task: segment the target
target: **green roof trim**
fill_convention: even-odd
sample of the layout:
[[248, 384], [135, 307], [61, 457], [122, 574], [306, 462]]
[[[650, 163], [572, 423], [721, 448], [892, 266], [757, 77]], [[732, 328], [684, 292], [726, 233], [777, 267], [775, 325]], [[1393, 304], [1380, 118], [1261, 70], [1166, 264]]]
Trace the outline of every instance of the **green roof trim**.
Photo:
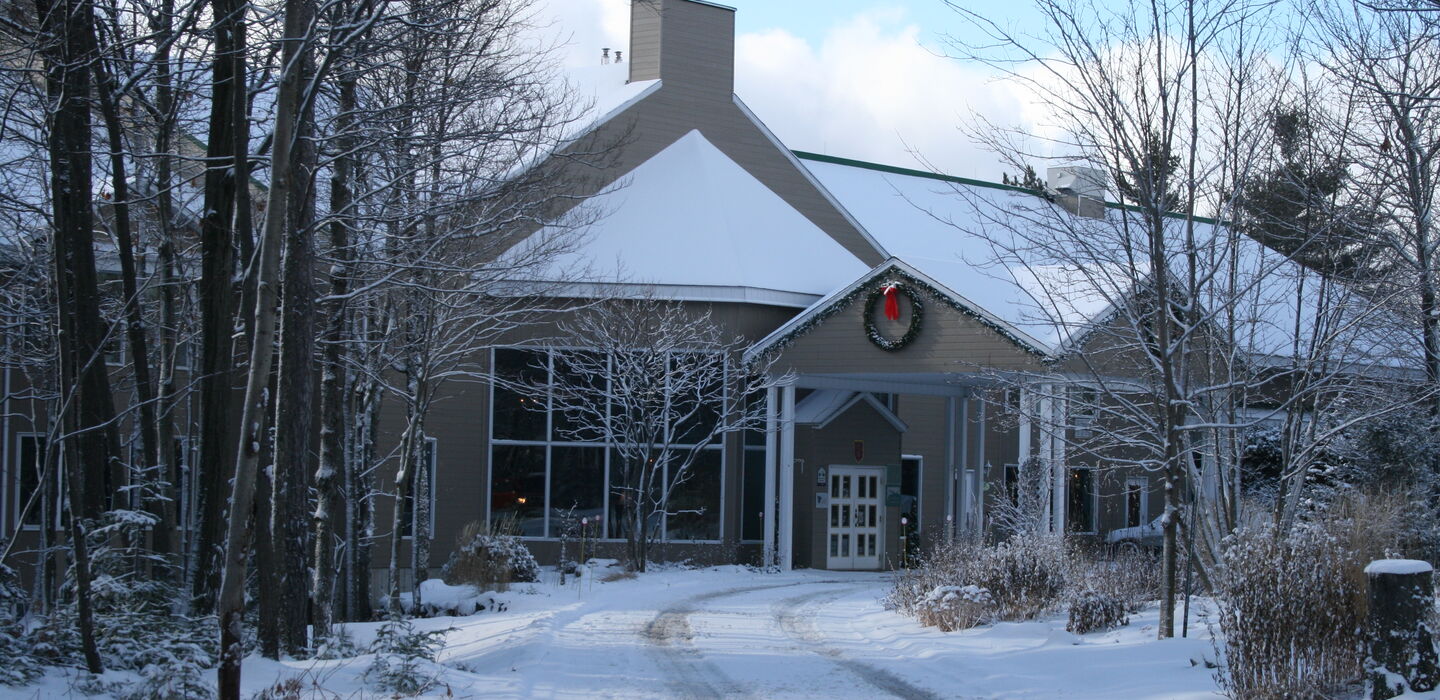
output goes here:
[[[1039, 197], [1045, 197], [1043, 192], [1022, 187], [913, 169], [803, 151], [793, 150], [792, 153], [799, 159], [838, 165], [957, 184], [1028, 194]], [[1107, 208], [1141, 212], [1140, 207], [1107, 201], [1103, 203]], [[1210, 225], [1219, 225], [1218, 219], [1197, 215], [1190, 218], [1199, 223]], [[1178, 212], [1170, 212], [1167, 217], [1175, 219], [1186, 219], [1188, 215]]]
[[906, 168], [796, 150], [791, 152], [800, 159], [859, 168], [888, 173], [930, 179], [940, 181], [1000, 190], [1011, 191], [1041, 196], [1041, 193], [1027, 188]]

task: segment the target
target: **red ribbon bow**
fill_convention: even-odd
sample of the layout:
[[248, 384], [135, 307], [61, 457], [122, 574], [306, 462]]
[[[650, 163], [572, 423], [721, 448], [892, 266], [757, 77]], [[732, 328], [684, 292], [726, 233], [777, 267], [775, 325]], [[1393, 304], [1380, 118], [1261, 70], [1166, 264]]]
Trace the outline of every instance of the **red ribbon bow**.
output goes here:
[[898, 321], [900, 317], [900, 312], [896, 292], [898, 291], [896, 285], [888, 285], [882, 288], [882, 293], [885, 298], [885, 314], [886, 318], [892, 321]]

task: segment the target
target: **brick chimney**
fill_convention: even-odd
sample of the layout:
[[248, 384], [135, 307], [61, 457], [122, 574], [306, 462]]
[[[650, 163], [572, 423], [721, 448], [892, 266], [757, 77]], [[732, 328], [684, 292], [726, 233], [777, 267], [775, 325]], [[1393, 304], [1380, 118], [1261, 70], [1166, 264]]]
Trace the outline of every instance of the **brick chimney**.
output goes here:
[[632, 0], [631, 32], [629, 56], [631, 82], [662, 79], [667, 90], [693, 91], [699, 96], [729, 99], [733, 91], [735, 31], [733, 8], [701, 0]]

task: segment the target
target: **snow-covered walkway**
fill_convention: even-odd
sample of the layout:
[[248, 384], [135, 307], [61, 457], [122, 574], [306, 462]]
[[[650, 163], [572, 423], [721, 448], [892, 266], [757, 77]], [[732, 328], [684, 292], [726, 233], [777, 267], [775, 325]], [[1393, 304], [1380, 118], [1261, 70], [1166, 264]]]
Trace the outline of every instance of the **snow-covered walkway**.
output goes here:
[[[1214, 655], [1203, 624], [1191, 624], [1199, 638], [1154, 641], [1154, 610], [1135, 616], [1128, 628], [1078, 637], [1065, 631], [1063, 619], [995, 626], [945, 634], [884, 609], [880, 601], [890, 582], [885, 574], [807, 571], [770, 575], [726, 566], [718, 569], [661, 571], [608, 583], [518, 585], [507, 597], [510, 609], [467, 617], [416, 620], [417, 628], [452, 629], [437, 664], [427, 667], [439, 680], [432, 697], [594, 698], [715, 697], [794, 698], [1215, 698], [1215, 682], [1202, 661]], [[245, 661], [246, 696], [293, 674], [340, 697], [376, 697], [361, 680], [371, 656], [342, 661], [276, 663], [253, 657]], [[39, 690], [32, 686], [18, 697], [51, 697], [67, 685], [53, 674]], [[357, 644], [368, 645], [378, 624], [349, 625]]]

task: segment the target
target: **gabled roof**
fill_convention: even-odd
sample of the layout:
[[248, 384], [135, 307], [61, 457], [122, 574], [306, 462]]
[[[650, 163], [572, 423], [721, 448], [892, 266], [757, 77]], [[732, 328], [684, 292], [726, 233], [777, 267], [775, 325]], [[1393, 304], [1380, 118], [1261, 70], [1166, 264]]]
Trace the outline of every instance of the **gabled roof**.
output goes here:
[[898, 432], [903, 433], [908, 432], [908, 425], [871, 393], [832, 389], [817, 389], [796, 404], [794, 419], [795, 423], [803, 425], [813, 425], [816, 429], [821, 429], [859, 403], [865, 403], [869, 405]]
[[[538, 269], [523, 273], [528, 281], [567, 285], [580, 297], [597, 293], [597, 287], [622, 284], [662, 288], [670, 298], [707, 301], [754, 301], [800, 308], [864, 272], [866, 265], [707, 140], [699, 131], [692, 130], [588, 201], [599, 219], [581, 229], [579, 242]], [[525, 256], [529, 245], [544, 245], [565, 232], [547, 226], [501, 257]]]
[[858, 292], [878, 280], [897, 278], [931, 294], [954, 310], [971, 318], [1009, 340], [1027, 352], [1049, 358], [1053, 353], [1053, 348], [1026, 332], [971, 301], [903, 259], [892, 257], [868, 271], [855, 280], [820, 299], [748, 349], [744, 356], [747, 361], [765, 354], [783, 349], [811, 328], [855, 302]]

